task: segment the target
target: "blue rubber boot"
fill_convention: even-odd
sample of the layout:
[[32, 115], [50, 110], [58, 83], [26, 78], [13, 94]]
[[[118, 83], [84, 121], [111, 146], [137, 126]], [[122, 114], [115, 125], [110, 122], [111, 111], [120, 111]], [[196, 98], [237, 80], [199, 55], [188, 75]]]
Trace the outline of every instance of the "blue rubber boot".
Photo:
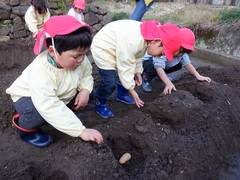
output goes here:
[[122, 102], [126, 104], [135, 104], [135, 102], [133, 98], [129, 95], [128, 90], [123, 87], [120, 81], [118, 81], [117, 84], [117, 93], [116, 100]]
[[113, 117], [114, 115], [114, 113], [108, 108], [106, 103], [106, 99], [99, 99], [97, 98], [95, 106], [95, 110], [97, 114], [98, 114], [102, 117], [104, 118]]
[[53, 141], [51, 137], [45, 133], [40, 129], [36, 130], [35, 132], [29, 133], [23, 132], [25, 131], [18, 130], [18, 133], [21, 139], [26, 142], [36, 147], [41, 148], [46, 147], [53, 143]]
[[37, 147], [41, 148], [46, 147], [53, 143], [53, 141], [51, 137], [44, 133], [41, 129], [37, 129], [29, 130], [23, 128], [18, 125], [18, 120], [20, 116], [19, 114], [18, 114], [14, 116], [12, 120], [13, 125], [18, 129], [18, 133], [21, 139], [26, 142], [36, 147]]

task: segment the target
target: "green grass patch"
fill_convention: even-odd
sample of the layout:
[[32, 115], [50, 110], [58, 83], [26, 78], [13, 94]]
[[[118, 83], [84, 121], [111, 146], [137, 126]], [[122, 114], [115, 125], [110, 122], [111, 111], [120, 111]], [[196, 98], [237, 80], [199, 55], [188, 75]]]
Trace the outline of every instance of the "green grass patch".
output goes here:
[[118, 12], [116, 13], [112, 13], [112, 21], [120, 20], [125, 19], [129, 19], [130, 15], [128, 13], [124, 12]]
[[52, 2], [56, 4], [57, 4], [58, 8], [62, 10], [61, 11], [65, 14], [67, 13], [66, 10], [66, 1], [64, 0], [53, 0], [49, 1]]
[[222, 24], [228, 24], [236, 22], [240, 20], [240, 8], [234, 8], [230, 9], [226, 8], [222, 10], [219, 13], [219, 22]]

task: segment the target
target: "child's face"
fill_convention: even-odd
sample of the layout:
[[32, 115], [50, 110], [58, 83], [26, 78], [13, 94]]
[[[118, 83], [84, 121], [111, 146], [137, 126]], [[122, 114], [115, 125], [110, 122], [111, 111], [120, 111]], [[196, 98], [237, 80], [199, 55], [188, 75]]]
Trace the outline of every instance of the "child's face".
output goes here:
[[[58, 66], [67, 70], [73, 70], [77, 68], [84, 60], [85, 56], [89, 49], [78, 48], [80, 49], [71, 50], [62, 52], [60, 56], [58, 52], [56, 52], [56, 54], [57, 58], [53, 58], [58, 65]], [[55, 57], [55, 55], [53, 54], [49, 54], [54, 56]]]
[[181, 53], [180, 50], [178, 50], [174, 55], [174, 57], [179, 57], [183, 55], [182, 51]]
[[74, 6], [74, 10], [78, 13], [84, 12], [83, 11], [83, 10], [79, 8], [75, 7]]
[[148, 47], [147, 52], [150, 56], [151, 55], [155, 57], [158, 57], [162, 55], [163, 55], [164, 51], [163, 53], [163, 49], [162, 45], [161, 40], [154, 40], [152, 41], [148, 44]]
[[184, 51], [182, 47], [180, 47], [180, 48], [174, 55], [174, 57], [179, 57], [183, 55], [184, 53]]

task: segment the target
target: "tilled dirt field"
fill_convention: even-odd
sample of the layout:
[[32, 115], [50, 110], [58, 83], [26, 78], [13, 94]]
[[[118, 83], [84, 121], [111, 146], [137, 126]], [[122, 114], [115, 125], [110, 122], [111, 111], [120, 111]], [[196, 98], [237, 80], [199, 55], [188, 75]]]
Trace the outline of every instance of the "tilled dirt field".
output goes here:
[[[149, 94], [144, 93], [140, 88], [136, 88], [140, 96], [145, 102], [145, 107], [139, 109], [134, 105], [126, 105], [116, 101], [113, 95], [109, 101], [109, 106], [115, 113], [115, 117], [110, 119], [101, 119], [94, 111], [94, 101], [90, 102], [88, 106], [77, 114], [86, 126], [98, 129], [104, 135], [104, 143], [100, 145], [83, 141], [79, 138], [74, 138], [57, 131], [49, 125], [44, 125], [43, 130], [51, 135], [55, 143], [49, 147], [40, 149], [31, 146], [20, 140], [11, 122], [11, 118], [15, 113], [9, 96], [5, 93], [5, 89], [19, 76], [21, 72], [33, 59], [32, 44], [25, 40], [0, 44], [0, 78], [0, 87], [1, 93], [0, 100], [0, 179], [59, 179], [63, 180], [74, 179], [106, 180], [118, 179], [125, 180], [172, 179], [176, 180], [209, 179], [239, 179], [240, 153], [240, 80], [239, 76], [240, 67], [230, 68], [201, 63], [193, 62], [201, 74], [212, 78], [212, 83], [199, 82], [184, 70], [175, 82], [177, 91], [168, 96], [161, 93], [164, 87], [162, 82], [157, 80], [153, 82], [154, 91]], [[133, 157], [125, 164], [121, 165], [118, 161], [124, 152], [129, 152]], [[97, 85], [98, 77], [96, 68], [93, 63], [94, 70], [93, 75]]]

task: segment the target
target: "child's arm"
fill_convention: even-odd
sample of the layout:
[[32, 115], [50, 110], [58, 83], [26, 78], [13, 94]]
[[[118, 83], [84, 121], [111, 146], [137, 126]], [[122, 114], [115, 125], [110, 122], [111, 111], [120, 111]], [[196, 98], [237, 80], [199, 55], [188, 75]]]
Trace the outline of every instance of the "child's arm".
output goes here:
[[139, 86], [142, 84], [142, 78], [141, 73], [136, 73], [134, 77], [136, 85]]
[[137, 93], [134, 89], [130, 89], [132, 90], [129, 90], [129, 92], [133, 98], [138, 108], [143, 107], [144, 106], [144, 102], [140, 99]]
[[187, 71], [188, 69], [189, 74], [190, 73], [197, 78], [197, 80], [201, 81], [205, 81], [209, 83], [211, 82], [211, 79], [208, 77], [203, 76], [199, 74], [192, 64], [187, 64], [185, 67]]
[[82, 76], [78, 89], [77, 89], [79, 93], [77, 95], [75, 99], [75, 106], [74, 110], [78, 110], [82, 107], [84, 107], [88, 104], [89, 98], [89, 96], [93, 88], [93, 82], [92, 71], [92, 67], [90, 62], [87, 57], [86, 55], [85, 58], [81, 65], [81, 72], [83, 76]]
[[[137, 106], [139, 108], [144, 106], [144, 103], [139, 97], [135, 90], [130, 90], [130, 93], [134, 99]], [[142, 84], [142, 77], [140, 73], [136, 73], [135, 75], [135, 79], [134, 77], [136, 85], [139, 86]]]
[[165, 72], [162, 68], [158, 67], [160, 68], [156, 68], [157, 73], [158, 75], [165, 84], [166, 85], [163, 91], [163, 94], [171, 94], [172, 90], [176, 91], [177, 90], [174, 85], [168, 78]]
[[169, 80], [164, 70], [166, 67], [167, 61], [168, 61], [166, 57], [165, 56], [161, 56], [159, 57], [154, 57], [153, 60], [154, 67], [158, 75], [163, 82], [164, 82], [165, 86], [164, 91], [163, 89], [163, 94], [171, 94], [172, 90], [176, 91], [176, 89], [172, 82]]
[[103, 138], [100, 132], [94, 129], [91, 129], [87, 128], [85, 129], [84, 129], [82, 133], [81, 133], [79, 137], [85, 141], [92, 141], [97, 143], [98, 144], [102, 144], [103, 142]]
[[79, 109], [84, 107], [88, 104], [90, 92], [86, 89], [82, 89], [77, 95], [75, 99], [74, 108], [74, 110], [79, 110]]
[[31, 6], [27, 11], [25, 15], [25, 20], [26, 24], [28, 27], [28, 28], [32, 33], [33, 38], [35, 35], [36, 37], [36, 35], [38, 31], [37, 25], [38, 23], [36, 17], [36, 15], [34, 11], [34, 8]]

